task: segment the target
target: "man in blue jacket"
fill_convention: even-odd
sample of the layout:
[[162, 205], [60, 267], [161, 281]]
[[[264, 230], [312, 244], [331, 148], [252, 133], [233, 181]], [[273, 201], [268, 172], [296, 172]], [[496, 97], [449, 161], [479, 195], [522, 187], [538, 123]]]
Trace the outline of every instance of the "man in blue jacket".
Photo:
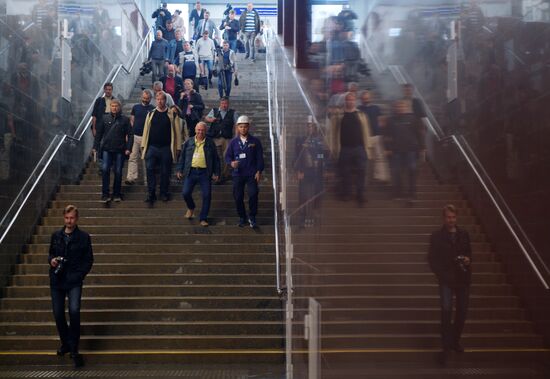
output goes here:
[[152, 81], [153, 83], [161, 77], [166, 75], [167, 69], [167, 65], [169, 61], [169, 43], [163, 38], [163, 34], [161, 30], [156, 30], [156, 39], [152, 42], [148, 57], [148, 58], [152, 63]]
[[239, 227], [245, 227], [247, 219], [244, 203], [244, 189], [247, 185], [249, 200], [249, 215], [248, 222], [252, 228], [257, 228], [257, 223], [256, 218], [258, 207], [259, 184], [264, 167], [263, 150], [261, 143], [259, 139], [249, 134], [250, 121], [248, 116], [242, 115], [237, 119], [237, 127], [238, 135], [230, 141], [225, 156], [225, 162], [233, 168], [233, 194], [239, 218]]
[[[58, 332], [61, 341], [61, 345], [56, 354], [62, 356], [69, 352], [76, 368], [84, 365], [83, 359], [79, 352], [80, 326], [80, 310], [83, 280], [90, 271], [93, 264], [93, 255], [90, 235], [77, 227], [78, 217], [78, 209], [73, 205], [68, 205], [64, 210], [64, 227], [52, 234], [48, 257], [50, 285], [53, 312]], [[65, 312], [65, 300], [68, 296], [70, 325], [66, 323]]]
[[195, 206], [192, 196], [193, 189], [197, 183], [200, 184], [202, 195], [202, 206], [200, 214], [200, 223], [204, 228], [209, 225], [207, 220], [211, 199], [211, 184], [212, 180], [217, 181], [220, 175], [220, 163], [215, 144], [211, 138], [206, 136], [207, 123], [203, 122], [199, 122], [195, 128], [195, 137], [187, 140], [183, 145], [178, 163], [176, 176], [180, 180], [185, 177], [183, 188], [183, 196], [188, 208], [185, 217], [189, 219], [193, 218]]

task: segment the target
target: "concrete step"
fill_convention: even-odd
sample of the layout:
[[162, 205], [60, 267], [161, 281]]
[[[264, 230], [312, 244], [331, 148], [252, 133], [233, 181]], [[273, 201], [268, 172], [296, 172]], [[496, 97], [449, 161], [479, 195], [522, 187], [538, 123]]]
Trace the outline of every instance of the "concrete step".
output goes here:
[[[95, 321], [91, 322], [82, 322], [80, 331], [83, 336], [88, 335], [96, 337], [117, 335], [122, 337], [135, 335], [146, 336], [150, 335], [159, 336], [185, 336], [195, 335], [204, 337], [220, 335], [233, 336], [262, 335], [275, 335], [283, 333], [283, 321], [260, 320], [246, 321], [241, 320], [235, 321], [163, 321], [159, 320], [151, 321], [122, 321], [114, 322], [110, 321], [102, 322]], [[56, 336], [57, 332], [54, 321], [48, 322], [13, 322], [0, 324], [0, 336]]]
[[[196, 309], [164, 309], [144, 308], [142, 309], [85, 309], [81, 310], [81, 321], [85, 323], [130, 321], [141, 322], [154, 322], [159, 321], [163, 322], [212, 321], [252, 321], [257, 320], [281, 322], [282, 317], [281, 309], [277, 308], [255, 309], [256, 308]], [[47, 322], [52, 322], [51, 310], [9, 310], [7, 311], [0, 311], [0, 319], [2, 323]], [[146, 306], [146, 302], [142, 303]]]
[[[187, 235], [173, 234], [163, 234], [162, 239], [163, 243], [170, 244], [201, 244], [206, 245], [213, 244], [234, 243], [239, 241], [239, 239], [243, 238], [242, 234], [191, 234]], [[153, 244], [159, 242], [159, 235], [125, 234], [97, 234], [92, 236], [94, 243], [103, 244]], [[246, 236], [246, 243], [273, 243], [274, 239], [273, 235], [267, 234], [254, 233]], [[49, 243], [52, 235], [34, 235], [31, 243], [43, 244]]]
[[[93, 244], [94, 253], [117, 253], [121, 251], [125, 251], [137, 253], [149, 253], [153, 249], [158, 249], [158, 251], [165, 253], [199, 253], [204, 252], [204, 244], [157, 244], [148, 245], [140, 244]], [[210, 250], [222, 253], [226, 253], [239, 252], [243, 253], [266, 252], [274, 254], [275, 250], [273, 243], [259, 244], [242, 244], [235, 240], [235, 243], [213, 244], [208, 244]], [[47, 253], [49, 250], [49, 244], [34, 244], [26, 246], [29, 253]], [[251, 233], [255, 233], [253, 229]]]
[[[101, 226], [114, 225], [178, 225], [195, 227], [195, 233], [210, 233], [210, 228], [205, 228], [199, 225], [198, 219], [189, 220], [183, 217], [186, 211], [182, 210], [178, 217], [173, 217], [155, 216], [153, 212], [150, 217], [143, 216], [141, 217], [128, 217], [123, 215], [118, 217], [109, 212], [103, 212], [101, 216], [95, 216], [93, 212], [89, 212], [89, 216], [79, 216], [79, 224], [84, 225], [103, 225]], [[208, 221], [211, 226], [229, 227], [244, 231], [241, 233], [260, 233], [265, 230], [273, 230], [273, 217], [257, 217], [257, 221], [260, 227], [257, 231], [249, 228], [237, 228], [239, 220], [238, 216], [217, 216], [211, 217], [209, 214]], [[42, 220], [42, 225], [55, 226], [59, 228], [63, 225], [63, 220], [61, 215], [57, 215], [53, 217], [44, 217]]]
[[[92, 310], [109, 309], [142, 309], [146, 307], [153, 309], [164, 309], [168, 308], [185, 309], [232, 309], [241, 308], [268, 309], [281, 308], [281, 301], [279, 297], [275, 295], [267, 296], [239, 296], [234, 294], [230, 296], [220, 296], [216, 295], [200, 296], [194, 294], [191, 296], [169, 296], [168, 294], [163, 296], [117, 296], [111, 295], [103, 297], [92, 297], [84, 290], [82, 301], [82, 309]], [[51, 298], [48, 294], [47, 296], [28, 298], [23, 297], [15, 298], [2, 298], [0, 301], [3, 310], [7, 309], [16, 310], [49, 310], [51, 313]]]

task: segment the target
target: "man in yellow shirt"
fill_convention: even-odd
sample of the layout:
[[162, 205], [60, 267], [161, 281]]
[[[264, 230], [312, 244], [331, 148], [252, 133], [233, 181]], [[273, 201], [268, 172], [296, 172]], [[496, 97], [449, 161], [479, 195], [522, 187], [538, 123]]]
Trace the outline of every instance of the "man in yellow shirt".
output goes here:
[[199, 218], [202, 226], [206, 227], [209, 225], [207, 220], [211, 199], [211, 186], [212, 180], [218, 181], [220, 173], [220, 163], [215, 144], [212, 139], [206, 136], [207, 123], [203, 122], [199, 122], [195, 128], [195, 136], [188, 139], [183, 145], [179, 160], [177, 166], [177, 179], [185, 178], [183, 185], [182, 195], [188, 207], [185, 217], [192, 220], [194, 214], [195, 204], [192, 197], [192, 193], [196, 183], [200, 184], [202, 196], [202, 206]]

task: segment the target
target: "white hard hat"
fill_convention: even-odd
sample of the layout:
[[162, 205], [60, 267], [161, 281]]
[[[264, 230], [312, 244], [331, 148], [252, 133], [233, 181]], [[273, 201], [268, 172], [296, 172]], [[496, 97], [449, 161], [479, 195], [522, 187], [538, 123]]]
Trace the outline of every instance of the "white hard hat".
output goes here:
[[250, 120], [249, 120], [248, 116], [244, 115], [240, 115], [237, 121], [237, 124], [250, 124]]

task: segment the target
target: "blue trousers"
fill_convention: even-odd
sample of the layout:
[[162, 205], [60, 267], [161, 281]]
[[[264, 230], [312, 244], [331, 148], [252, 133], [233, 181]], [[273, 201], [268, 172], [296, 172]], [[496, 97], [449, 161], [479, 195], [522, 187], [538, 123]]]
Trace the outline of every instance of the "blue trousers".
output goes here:
[[156, 198], [155, 191], [156, 193], [156, 179], [155, 170], [157, 166], [160, 166], [160, 196], [169, 195], [169, 186], [172, 162], [172, 154], [169, 146], [163, 147], [148, 146], [145, 159], [146, 163], [148, 193], [149, 197]]
[[[451, 287], [441, 284], [439, 286], [441, 313], [441, 331], [442, 347], [447, 350], [452, 348], [454, 344], [458, 343], [459, 341], [465, 324], [469, 301], [469, 286], [459, 287]], [[456, 303], [454, 323], [452, 323], [453, 295], [456, 297]]]
[[244, 202], [244, 190], [246, 185], [249, 199], [249, 212], [250, 218], [255, 218], [257, 214], [258, 208], [258, 199], [259, 189], [258, 184], [253, 176], [233, 176], [233, 194], [239, 218], [246, 220], [247, 217]]
[[109, 191], [110, 177], [111, 167], [115, 168], [114, 169], [114, 173], [113, 196], [117, 197], [121, 195], [122, 170], [125, 158], [124, 154], [120, 153], [103, 151], [102, 158], [102, 196], [109, 196]]
[[[63, 289], [51, 288], [52, 307], [57, 329], [62, 345], [67, 348], [73, 353], [77, 353], [79, 344], [80, 334], [80, 314], [82, 287], [78, 286], [67, 290]], [[68, 297], [70, 326], [67, 325], [65, 314], [65, 298]]]
[[184, 181], [182, 194], [189, 210], [195, 210], [195, 203], [192, 197], [192, 193], [194, 188], [197, 183], [200, 185], [202, 196], [202, 206], [200, 214], [200, 221], [206, 221], [208, 216], [211, 200], [211, 179], [208, 175], [207, 169], [192, 168]]
[[[218, 81], [218, 86], [219, 96], [220, 98], [224, 96], [224, 92], [225, 90], [225, 95], [229, 97], [230, 96], [231, 88], [232, 76], [232, 72], [229, 70], [221, 70], [219, 74]], [[226, 77], [225, 78], [225, 86], [224, 88], [222, 76]]]

